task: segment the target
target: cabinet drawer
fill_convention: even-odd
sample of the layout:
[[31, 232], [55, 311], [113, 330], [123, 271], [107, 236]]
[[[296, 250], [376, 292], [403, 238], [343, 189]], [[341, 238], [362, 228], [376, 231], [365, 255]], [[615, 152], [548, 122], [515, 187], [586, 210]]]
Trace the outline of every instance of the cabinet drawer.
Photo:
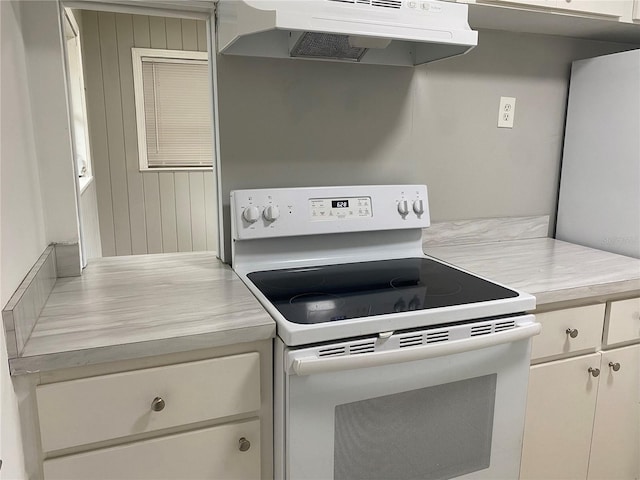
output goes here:
[[611, 302], [608, 307], [605, 329], [604, 342], [609, 345], [640, 339], [640, 298], [633, 298], [635, 299]]
[[[260, 361], [258, 352], [188, 363], [75, 380], [40, 386], [36, 390], [43, 452], [182, 425], [260, 410]], [[157, 396], [165, 402], [162, 411], [153, 411], [152, 403]]]
[[[260, 478], [260, 445], [259, 420], [219, 426], [145, 441], [44, 461], [44, 476], [46, 480], [60, 479], [69, 480], [104, 480], [123, 479], [148, 480], [203, 479], [248, 480]], [[241, 437], [250, 442], [250, 448], [245, 451], [239, 451]]]
[[[536, 318], [542, 325], [541, 334], [533, 338], [532, 349], [532, 360], [587, 350], [595, 351], [599, 346], [601, 342], [605, 310], [605, 304], [581, 307], [536, 314]], [[566, 331], [575, 331], [573, 337]]]

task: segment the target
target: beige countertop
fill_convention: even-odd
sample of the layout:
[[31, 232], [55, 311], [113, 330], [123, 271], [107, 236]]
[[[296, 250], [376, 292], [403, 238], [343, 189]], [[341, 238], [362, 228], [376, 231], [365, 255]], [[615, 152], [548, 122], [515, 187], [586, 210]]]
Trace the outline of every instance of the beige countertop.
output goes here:
[[[159, 355], [268, 339], [275, 335], [275, 323], [231, 269], [222, 263], [211, 253], [179, 253], [93, 259], [81, 277], [62, 278], [57, 280], [21, 354], [10, 360], [12, 374], [56, 369]], [[640, 260], [630, 258], [547, 238], [528, 239], [460, 245], [424, 247], [427, 254], [493, 280], [536, 296], [538, 307], [554, 308], [564, 303], [590, 303], [625, 297], [640, 296]]]
[[77, 366], [248, 342], [272, 338], [275, 334], [275, 323], [228, 265], [222, 264], [213, 253], [202, 252], [101, 258], [91, 260], [81, 277], [58, 278], [20, 357], [10, 360], [13, 374]]
[[445, 246], [424, 246], [425, 253], [487, 278], [536, 296], [538, 308], [563, 303], [584, 303], [602, 301], [613, 298], [640, 296], [640, 260], [585, 247], [549, 238], [528, 239]]

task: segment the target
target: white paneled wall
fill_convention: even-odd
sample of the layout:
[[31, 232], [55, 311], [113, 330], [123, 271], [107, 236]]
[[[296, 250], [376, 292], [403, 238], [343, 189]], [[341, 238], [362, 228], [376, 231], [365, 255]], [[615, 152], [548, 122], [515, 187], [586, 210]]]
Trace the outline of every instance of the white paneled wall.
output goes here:
[[217, 250], [217, 217], [213, 171], [175, 172], [139, 172], [131, 47], [140, 47], [200, 51], [207, 51], [206, 26], [205, 21], [86, 11], [82, 11], [82, 43], [85, 65], [87, 109], [96, 184], [102, 251], [103, 256], [188, 251]]
[[83, 228], [83, 247], [85, 250], [84, 254], [87, 259], [97, 258], [102, 256], [100, 232], [99, 227], [99, 215], [97, 210], [96, 191], [96, 184], [93, 180], [80, 195], [80, 211]]

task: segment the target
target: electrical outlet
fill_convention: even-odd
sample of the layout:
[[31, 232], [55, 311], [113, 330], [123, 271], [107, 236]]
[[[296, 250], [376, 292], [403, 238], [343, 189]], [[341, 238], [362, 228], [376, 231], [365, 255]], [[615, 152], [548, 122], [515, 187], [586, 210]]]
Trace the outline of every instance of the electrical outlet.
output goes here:
[[498, 128], [513, 128], [515, 113], [515, 109], [516, 97], [501, 97], [500, 101], [498, 119]]

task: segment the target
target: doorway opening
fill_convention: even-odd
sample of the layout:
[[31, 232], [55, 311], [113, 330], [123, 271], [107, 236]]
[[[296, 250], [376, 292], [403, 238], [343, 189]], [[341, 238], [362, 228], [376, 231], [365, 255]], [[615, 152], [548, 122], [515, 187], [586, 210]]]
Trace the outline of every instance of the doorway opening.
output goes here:
[[125, 255], [218, 250], [218, 211], [213, 90], [209, 32], [206, 15], [161, 16], [152, 10], [97, 11], [92, 9], [64, 8], [65, 36], [70, 104], [77, 174], [83, 263], [95, 257]]

